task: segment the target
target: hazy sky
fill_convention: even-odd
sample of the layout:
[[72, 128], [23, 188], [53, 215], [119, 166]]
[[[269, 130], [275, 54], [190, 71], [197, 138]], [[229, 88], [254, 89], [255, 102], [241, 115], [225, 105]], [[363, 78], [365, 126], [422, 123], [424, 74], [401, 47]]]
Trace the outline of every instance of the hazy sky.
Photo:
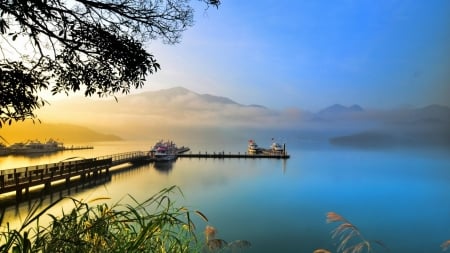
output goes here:
[[336, 103], [347, 105], [358, 104], [364, 107], [382, 108], [404, 106], [422, 106], [434, 103], [449, 105], [450, 87], [450, 0], [417, 1], [413, 0], [398, 1], [394, 0], [351, 0], [333, 1], [311, 0], [260, 0], [256, 1], [224, 0], [218, 10], [214, 8], [204, 11], [204, 5], [198, 8], [195, 16], [196, 24], [185, 33], [179, 45], [163, 45], [158, 42], [150, 43], [148, 48], [157, 58], [162, 66], [162, 70], [149, 78], [149, 83], [144, 90], [157, 90], [180, 85], [196, 92], [228, 97], [242, 104], [259, 104], [275, 109], [298, 107], [309, 110], [315, 110]]

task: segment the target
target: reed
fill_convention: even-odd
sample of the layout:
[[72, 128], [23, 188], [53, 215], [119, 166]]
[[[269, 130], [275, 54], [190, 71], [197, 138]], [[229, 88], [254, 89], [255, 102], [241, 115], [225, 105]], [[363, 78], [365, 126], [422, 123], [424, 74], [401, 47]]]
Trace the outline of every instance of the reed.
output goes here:
[[334, 212], [327, 212], [327, 223], [332, 223], [336, 222], [341, 224], [332, 231], [332, 239], [338, 240], [338, 245], [337, 252], [348, 253], [366, 253], [373, 252], [373, 244], [379, 245], [387, 251], [389, 251], [387, 247], [380, 241], [374, 240], [367, 240], [356, 226], [342, 216]]
[[202, 252], [205, 253], [229, 252], [235, 253], [240, 252], [246, 249], [251, 247], [251, 243], [246, 240], [236, 240], [229, 243], [222, 239], [216, 237], [217, 233], [218, 233], [217, 229], [209, 225], [207, 225], [204, 231], [205, 237], [205, 244], [203, 247]]
[[[198, 252], [201, 248], [197, 240], [191, 215], [194, 214], [207, 221], [207, 217], [198, 211], [191, 211], [184, 207], [175, 206], [169, 196], [175, 191], [180, 191], [178, 187], [174, 186], [164, 189], [143, 202], [139, 202], [130, 196], [132, 204], [123, 204], [119, 202], [111, 206], [104, 203], [95, 205], [91, 204], [105, 199], [98, 199], [88, 202], [83, 202], [69, 197], [75, 207], [67, 213], [62, 210], [62, 216], [57, 216], [47, 213], [49, 209], [57, 204], [59, 200], [38, 212], [38, 205], [34, 206], [20, 228], [11, 230], [8, 223], [0, 232], [0, 252], [145, 252]], [[44, 214], [51, 216], [51, 223], [47, 226], [40, 226], [39, 221]]]
[[449, 249], [450, 247], [450, 240], [446, 240], [448, 241], [443, 242], [441, 245], [442, 250], [445, 251]]

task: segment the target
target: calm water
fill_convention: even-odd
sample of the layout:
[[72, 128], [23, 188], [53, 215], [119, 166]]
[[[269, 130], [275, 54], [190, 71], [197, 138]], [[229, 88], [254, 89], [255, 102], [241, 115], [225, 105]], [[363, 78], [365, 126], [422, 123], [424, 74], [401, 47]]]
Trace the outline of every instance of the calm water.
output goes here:
[[[77, 198], [90, 199], [98, 197], [111, 197], [114, 203], [129, 193], [141, 201], [165, 187], [177, 184], [183, 190], [184, 198], [176, 196], [177, 203], [202, 211], [210, 219], [208, 224], [218, 228], [218, 237], [228, 241], [246, 239], [252, 243], [252, 247], [242, 252], [310, 252], [318, 248], [327, 248], [335, 252], [335, 246], [329, 235], [337, 224], [327, 224], [325, 214], [330, 211], [339, 213], [355, 224], [368, 239], [380, 240], [394, 252], [441, 252], [440, 243], [450, 239], [450, 159], [448, 150], [408, 150], [400, 149], [378, 150], [356, 150], [331, 147], [324, 143], [295, 138], [288, 138], [288, 150], [291, 155], [290, 160], [250, 159], [195, 159], [179, 158], [171, 167], [155, 168], [153, 164], [146, 165], [114, 175], [111, 181], [94, 188], [71, 190], [71, 195]], [[95, 149], [59, 153], [35, 158], [10, 156], [0, 158], [0, 165], [2, 169], [59, 161], [71, 157], [92, 157], [123, 152], [148, 149], [157, 139], [150, 138], [146, 142], [134, 142], [94, 143]], [[192, 152], [205, 151], [245, 152], [248, 134], [237, 134], [228, 139], [225, 132], [214, 139], [183, 138], [173, 139], [180, 145], [189, 145]], [[15, 207], [7, 207], [4, 221], [19, 222], [26, 214], [29, 202]], [[255, 138], [260, 146], [270, 146], [270, 138]], [[196, 224], [200, 234], [207, 224], [199, 219]], [[47, 197], [49, 201], [67, 193], [63, 192]], [[375, 252], [384, 252], [380, 247]]]

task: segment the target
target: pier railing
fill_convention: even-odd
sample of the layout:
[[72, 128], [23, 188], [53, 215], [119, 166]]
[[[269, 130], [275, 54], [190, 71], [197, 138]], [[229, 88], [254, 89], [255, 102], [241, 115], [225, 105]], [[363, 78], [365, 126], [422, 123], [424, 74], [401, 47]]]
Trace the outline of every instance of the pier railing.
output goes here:
[[63, 161], [55, 163], [45, 164], [5, 170], [0, 170], [0, 194], [13, 191], [16, 191], [16, 196], [20, 197], [24, 188], [27, 193], [29, 188], [34, 186], [43, 185], [46, 187], [50, 187], [52, 182], [60, 180], [65, 180], [68, 184], [72, 178], [79, 177], [82, 181], [103, 174], [108, 173], [110, 167], [121, 164], [131, 162], [142, 162], [146, 160], [147, 155], [145, 152], [137, 151], [135, 152], [130, 152], [79, 160], [69, 161]]
[[214, 152], [210, 153], [206, 152], [202, 153], [200, 152], [198, 153], [188, 153], [178, 154], [178, 157], [187, 158], [247, 158], [251, 159], [264, 158], [287, 159], [291, 156], [285, 152], [280, 153], [270, 152], [259, 153], [255, 154], [249, 153], [232, 153], [218, 152]]
[[[50, 187], [53, 182], [64, 180], [68, 183], [76, 177], [79, 180], [84, 181], [88, 179], [95, 178], [102, 174], [108, 174], [111, 167], [122, 164], [129, 163], [143, 163], [153, 161], [146, 151], [136, 151], [103, 156], [94, 158], [66, 161], [62, 161], [55, 163], [45, 164], [5, 170], [0, 170], [0, 194], [8, 192], [16, 191], [16, 197], [20, 198], [24, 189], [26, 194], [30, 187], [41, 185], [45, 187]], [[239, 153], [235, 154], [222, 152], [216, 153], [209, 153], [208, 152], [195, 154], [191, 153], [180, 153], [177, 157], [194, 158], [271, 158], [286, 159], [290, 157], [287, 153], [267, 153], [255, 154]]]
[[102, 156], [95, 158], [98, 159], [111, 159], [112, 161], [112, 166], [130, 162], [135, 162], [144, 161], [148, 159], [148, 155], [147, 152], [139, 151], [135, 151], [131, 152], [128, 152], [110, 155]]

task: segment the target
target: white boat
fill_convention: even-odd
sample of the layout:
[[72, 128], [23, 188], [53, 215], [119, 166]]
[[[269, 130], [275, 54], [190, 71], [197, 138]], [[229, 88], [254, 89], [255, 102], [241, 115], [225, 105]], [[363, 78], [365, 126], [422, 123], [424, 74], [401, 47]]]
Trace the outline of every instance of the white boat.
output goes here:
[[155, 160], [153, 161], [160, 162], [164, 162], [176, 160], [178, 156], [178, 150], [176, 146], [173, 142], [169, 141], [165, 142], [161, 141], [158, 141], [152, 148], [149, 153], [151, 158]]
[[5, 155], [6, 155], [10, 154], [10, 150], [7, 146], [2, 143], [0, 143], [0, 156]]
[[284, 151], [284, 149], [281, 144], [277, 143], [278, 142], [273, 141], [273, 144], [272, 142], [270, 149], [271, 147], [271, 151], [276, 153], [280, 153]]
[[14, 154], [23, 154], [44, 153], [48, 153], [53, 152], [60, 151], [64, 149], [63, 144], [52, 139], [51, 139], [44, 143], [43, 143], [37, 140], [30, 141], [30, 140], [24, 143], [20, 142], [19, 143], [15, 143], [9, 147], [10, 152]]
[[254, 140], [249, 140], [248, 143], [248, 153], [250, 154], [254, 154], [262, 152], [262, 149], [258, 146]]

